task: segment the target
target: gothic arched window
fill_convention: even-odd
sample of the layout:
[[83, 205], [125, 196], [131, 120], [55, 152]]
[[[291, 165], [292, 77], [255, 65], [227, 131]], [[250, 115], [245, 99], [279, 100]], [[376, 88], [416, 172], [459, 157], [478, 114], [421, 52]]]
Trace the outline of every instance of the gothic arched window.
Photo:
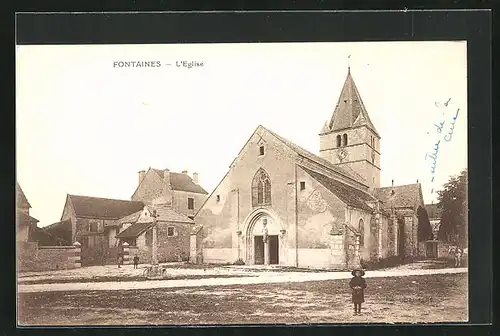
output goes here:
[[348, 138], [347, 134], [343, 134], [343, 146], [347, 146], [348, 144]]
[[252, 206], [267, 205], [271, 205], [271, 184], [269, 176], [264, 169], [260, 168], [257, 172], [254, 177], [252, 183]]
[[336, 139], [337, 147], [340, 147], [341, 145], [341, 136], [339, 135], [337, 135]]
[[360, 241], [360, 247], [363, 247], [364, 245], [364, 223], [362, 219], [360, 219], [359, 222], [359, 228], [360, 238], [359, 243]]

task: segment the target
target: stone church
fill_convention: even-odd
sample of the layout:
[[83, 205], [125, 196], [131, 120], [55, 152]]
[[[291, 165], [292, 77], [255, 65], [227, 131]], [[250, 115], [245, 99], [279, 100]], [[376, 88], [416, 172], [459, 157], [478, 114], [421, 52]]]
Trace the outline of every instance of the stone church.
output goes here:
[[260, 264], [337, 269], [344, 269], [392, 257], [411, 258], [419, 256], [419, 212], [424, 206], [420, 183], [380, 188], [380, 149], [381, 137], [370, 119], [349, 69], [340, 97], [330, 120], [325, 123], [319, 135], [320, 152], [317, 156], [262, 126], [258, 126], [230, 166], [229, 170], [195, 215], [195, 223], [201, 226], [196, 238], [191, 240], [206, 263], [232, 263], [238, 260], [248, 265]]

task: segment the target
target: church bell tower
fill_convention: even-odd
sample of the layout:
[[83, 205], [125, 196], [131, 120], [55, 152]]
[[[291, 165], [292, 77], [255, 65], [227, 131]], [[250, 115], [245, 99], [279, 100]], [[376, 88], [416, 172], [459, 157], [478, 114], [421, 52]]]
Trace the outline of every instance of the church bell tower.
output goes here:
[[380, 137], [371, 121], [352, 77], [349, 66], [347, 76], [338, 101], [330, 120], [326, 122], [320, 134], [320, 156], [336, 165], [353, 170], [364, 178], [367, 185], [374, 189], [380, 187]]

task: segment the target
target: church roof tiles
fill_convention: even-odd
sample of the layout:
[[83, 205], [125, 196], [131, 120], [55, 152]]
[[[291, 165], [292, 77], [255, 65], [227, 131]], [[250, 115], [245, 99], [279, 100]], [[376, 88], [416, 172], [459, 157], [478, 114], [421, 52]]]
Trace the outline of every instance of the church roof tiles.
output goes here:
[[319, 156], [314, 154], [310, 152], [290, 141], [284, 138], [270, 130], [262, 126], [258, 126], [268, 132], [298, 154], [328, 169], [341, 174], [348, 177], [353, 180], [366, 186], [366, 180], [352, 169], [348, 167], [340, 167]]
[[371, 212], [374, 209], [367, 204], [370, 202], [376, 202], [376, 199], [374, 197], [367, 193], [352, 187], [341, 182], [309, 169], [305, 167], [301, 166], [307, 173], [327, 189], [339, 198], [343, 202], [348, 205], [359, 209], [363, 209]]
[[378, 137], [379, 135], [370, 119], [355, 83], [349, 70], [342, 90], [331, 119], [328, 124], [323, 127], [321, 133], [326, 133], [332, 131], [336, 131], [353, 127], [365, 126], [372, 130]]
[[396, 208], [415, 208], [422, 204], [421, 191], [420, 184], [416, 183], [417, 184], [412, 184], [379, 188], [375, 189], [374, 194], [376, 198], [383, 202], [385, 208], [390, 208], [392, 205]]

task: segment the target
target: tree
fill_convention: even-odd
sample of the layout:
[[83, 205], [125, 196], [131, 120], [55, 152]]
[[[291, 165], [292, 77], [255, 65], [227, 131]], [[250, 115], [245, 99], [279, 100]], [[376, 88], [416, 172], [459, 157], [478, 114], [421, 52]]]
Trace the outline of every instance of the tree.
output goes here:
[[431, 227], [427, 212], [424, 208], [420, 206], [417, 210], [418, 226], [418, 241], [425, 241], [432, 238], [432, 227]]
[[461, 172], [459, 176], [452, 176], [448, 182], [444, 184], [443, 188], [445, 189], [438, 191], [438, 207], [442, 210], [441, 219], [441, 223], [439, 228], [438, 237], [441, 240], [459, 245], [463, 247], [467, 247], [468, 239], [468, 208], [467, 193], [468, 173], [466, 169]]

